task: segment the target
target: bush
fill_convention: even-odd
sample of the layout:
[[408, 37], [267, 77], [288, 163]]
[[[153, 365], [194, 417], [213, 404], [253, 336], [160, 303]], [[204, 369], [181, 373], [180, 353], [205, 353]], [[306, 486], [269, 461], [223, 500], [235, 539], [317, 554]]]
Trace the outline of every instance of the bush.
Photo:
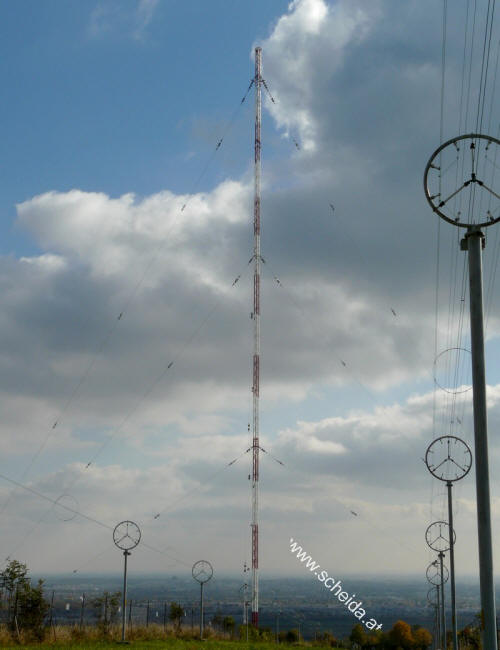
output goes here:
[[327, 631], [317, 634], [314, 643], [314, 645], [328, 646], [333, 647], [337, 647], [337, 640], [334, 635]]
[[43, 583], [41, 579], [34, 588], [28, 575], [27, 565], [11, 559], [0, 574], [0, 578], [8, 596], [8, 613], [7, 618], [9, 631], [17, 637], [23, 631], [26, 638], [42, 640], [44, 636], [44, 629], [43, 622], [49, 606], [43, 595]]
[[285, 634], [285, 639], [286, 643], [297, 643], [299, 640], [299, 633], [297, 629], [289, 629]]
[[176, 602], [171, 602], [170, 608], [169, 619], [174, 623], [176, 631], [178, 632], [180, 631], [182, 619], [184, 615], [184, 610], [182, 606]]
[[22, 583], [17, 594], [18, 624], [23, 629], [28, 631], [32, 636], [38, 640], [44, 639], [44, 619], [48, 611], [50, 606], [43, 596], [43, 581], [39, 580], [37, 586], [33, 587], [30, 580]]
[[121, 592], [116, 592], [112, 593], [105, 591], [101, 597], [97, 597], [90, 602], [95, 612], [97, 619], [97, 626], [101, 634], [105, 636], [109, 635], [111, 626], [116, 623], [121, 599]]

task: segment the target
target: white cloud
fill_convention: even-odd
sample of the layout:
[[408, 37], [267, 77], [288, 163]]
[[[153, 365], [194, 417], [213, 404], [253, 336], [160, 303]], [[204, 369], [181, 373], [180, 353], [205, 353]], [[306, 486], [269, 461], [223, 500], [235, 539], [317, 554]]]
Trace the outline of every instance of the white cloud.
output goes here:
[[[278, 103], [268, 106], [278, 126], [298, 139], [302, 148], [284, 161], [264, 160], [262, 306], [262, 446], [285, 463], [284, 467], [262, 453], [262, 567], [273, 570], [285, 565], [286, 541], [293, 534], [326, 555], [333, 537], [348, 572], [386, 566], [388, 540], [399, 557], [393, 571], [418, 570], [425, 557], [423, 542], [416, 552], [401, 549], [420, 539], [429, 515], [429, 477], [421, 459], [434, 431], [449, 432], [449, 395], [428, 393], [434, 354], [435, 226], [419, 187], [426, 158], [435, 146], [440, 57], [429, 52], [435, 13], [431, 2], [378, 2], [295, 0], [263, 44], [264, 74]], [[247, 422], [251, 409], [252, 296], [251, 257], [252, 184], [247, 174], [190, 197], [168, 189], [140, 198], [130, 192], [114, 198], [103, 192], [46, 192], [17, 205], [18, 222], [43, 251], [37, 257], [2, 258], [0, 268], [3, 297], [0, 331], [4, 344], [0, 362], [3, 448], [11, 454], [2, 469], [20, 470], [49, 433], [46, 451], [30, 477], [33, 487], [55, 498], [66, 492], [88, 513], [109, 524], [121, 518], [137, 517], [155, 543], [182, 548], [182, 557], [192, 561], [208, 545], [222, 566], [238, 569], [249, 520], [248, 454], [225, 468], [248, 448]], [[76, 553], [110, 544], [109, 531], [79, 520], [60, 522], [52, 512], [41, 525], [35, 560], [47, 571], [55, 525], [69, 552], [56, 567], [69, 569]], [[158, 2], [134, 4], [134, 17], [115, 14], [112, 3], [98, 4], [93, 15], [95, 35], [126, 25], [129, 34], [149, 26]], [[40, 503], [23, 493], [7, 511], [12, 522], [37, 520]], [[462, 435], [471, 438], [470, 392], [458, 399]], [[452, 268], [456, 234], [443, 230], [442, 270]], [[464, 529], [471, 524], [473, 497], [470, 482], [459, 499]], [[498, 429], [500, 385], [489, 389], [491, 431]], [[297, 421], [287, 426], [269, 426], [265, 416], [280, 409], [284, 419], [293, 408]], [[310, 415], [319, 391], [335, 402], [328, 414]], [[439, 344], [454, 337], [443, 316], [439, 323]], [[492, 436], [492, 477], [500, 453]], [[16, 535], [7, 524], [5, 546], [15, 545]], [[22, 551], [35, 557], [35, 544], [30, 537]], [[473, 571], [475, 559], [462, 558], [464, 570]], [[444, 503], [439, 495], [430, 514], [438, 514]], [[494, 300], [491, 324], [500, 324]], [[154, 565], [144, 552], [142, 568]], [[76, 386], [76, 398], [64, 408]], [[352, 558], [352, 548], [364, 550]]]
[[42, 254], [42, 255], [31, 257], [21, 257], [19, 261], [29, 264], [36, 265], [40, 270], [49, 272], [61, 270], [65, 267], [66, 263], [65, 259], [61, 255], [47, 254]]
[[137, 26], [134, 33], [134, 38], [142, 38], [147, 27], [151, 23], [155, 11], [159, 3], [159, 0], [140, 0], [137, 9]]
[[[261, 525], [263, 533], [263, 570], [301, 571], [284, 558], [286, 535], [298, 538], [320, 560], [334, 534], [345, 572], [373, 572], [375, 559], [380, 567], [388, 548], [393, 551], [394, 569], [416, 570], [425, 559], [425, 547], [416, 543], [429, 519], [428, 489], [432, 481], [420, 458], [431, 438], [433, 397], [431, 394], [410, 397], [405, 403], [339, 417], [299, 423], [296, 428], [281, 431], [276, 441], [263, 435], [262, 446], [286, 463], [278, 466], [266, 453], [261, 453]], [[41, 477], [30, 486], [55, 500], [64, 494], [77, 501], [80, 512], [111, 526], [120, 519], [132, 519], [142, 526], [146, 544], [159, 548], [170, 546], [170, 554], [188, 564], [205, 548], [210, 547], [214, 564], [235, 570], [240, 566], [241, 532], [247, 525], [249, 492], [246, 476], [250, 469], [250, 453], [243, 454], [248, 444], [247, 434], [224, 436], [208, 431], [205, 435], [163, 436], [163, 454], [153, 453], [154, 464], [142, 469], [107, 463], [104, 458], [87, 469], [84, 463], [74, 463]], [[58, 512], [34, 495], [19, 490], [9, 506], [6, 519], [15, 523], [16, 534], [25, 530], [25, 540], [18, 550], [19, 558], [29, 557], [34, 570], [73, 570], [77, 557], [87, 557], [89, 541], [98, 553], [106, 551], [111, 531], [80, 518], [65, 522]], [[464, 533], [475, 514], [472, 473], [458, 488], [456, 526]], [[493, 430], [499, 419], [500, 386], [490, 387], [490, 421]], [[125, 440], [135, 452], [135, 463], [147, 454], [147, 439]], [[49, 540], [56, 533], [62, 549], [57, 565], [50, 565]], [[348, 553], [349, 546], [364, 547], [360, 540], [370, 535], [370, 549], [357, 557]], [[140, 560], [142, 568], [154, 567], [155, 553], [145, 548]], [[433, 507], [436, 519], [445, 515], [446, 502], [444, 491]], [[461, 557], [462, 572], [474, 571], [475, 555]], [[18, 539], [8, 525], [4, 547], [6, 552]], [[500, 456], [500, 447], [492, 440], [492, 473]], [[470, 402], [464, 410], [462, 423], [466, 431], [471, 423]], [[201, 540], [195, 532], [208, 516], [210, 521]], [[46, 511], [42, 524], [31, 534], [32, 524]], [[35, 542], [37, 549], [46, 549], [39, 560], [32, 555]], [[438, 414], [446, 397], [438, 392]], [[8, 492], [5, 483], [0, 492], [2, 503]], [[101, 567], [97, 559], [90, 569]], [[434, 485], [434, 494], [439, 494], [439, 486]]]
[[278, 99], [277, 103], [268, 106], [279, 126], [298, 133], [303, 149], [307, 152], [315, 151], [318, 144], [317, 140], [320, 135], [315, 110], [319, 98], [325, 99], [324, 94], [335, 73], [342, 68], [346, 48], [363, 39], [372, 22], [379, 16], [378, 3], [339, 2], [329, 5], [323, 0], [296, 0], [289, 5], [289, 12], [280, 18], [269, 39], [263, 44], [265, 76], [271, 84]]
[[152, 21], [155, 11], [159, 5], [159, 0], [137, 0], [130, 6], [116, 0], [100, 0], [91, 11], [87, 30], [90, 37], [97, 38], [115, 32], [122, 36], [131, 37], [136, 40], [140, 40], [144, 38], [148, 27]]

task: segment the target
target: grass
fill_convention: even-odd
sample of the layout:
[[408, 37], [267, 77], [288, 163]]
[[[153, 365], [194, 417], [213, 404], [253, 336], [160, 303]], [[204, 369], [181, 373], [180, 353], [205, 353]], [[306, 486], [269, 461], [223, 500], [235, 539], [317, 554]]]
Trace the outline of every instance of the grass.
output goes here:
[[[162, 648], [170, 650], [242, 650], [242, 646], [247, 650], [276, 650], [276, 643], [235, 641], [216, 639], [200, 641], [201, 640], [188, 640], [171, 638], [160, 640], [132, 640], [129, 646], [135, 650], [152, 650]], [[105, 641], [101, 640], [75, 641], [66, 640], [24, 645], [20, 646], [27, 649], [39, 650], [46, 649], [54, 650], [58, 648], [62, 648], [98, 650], [102, 648], [117, 648], [120, 644], [114, 640]], [[1, 647], [19, 648], [19, 644], [14, 643], [11, 645], [2, 645]]]
[[[272, 642], [229, 640], [215, 637], [213, 632], [207, 630], [206, 639], [202, 641], [187, 633], [182, 637], [176, 637], [171, 630], [165, 633], [162, 626], [151, 625], [147, 627], [135, 627], [127, 633], [127, 639], [134, 650], [152, 650], [162, 648], [169, 650], [276, 650], [276, 644]], [[61, 648], [98, 650], [102, 648], [115, 648], [119, 645], [118, 641], [121, 637], [121, 627], [115, 626], [112, 631], [112, 638], [105, 640], [99, 638], [97, 627], [86, 627], [81, 631], [77, 628], [66, 626], [57, 626], [47, 633], [47, 638], [42, 642], [34, 642], [24, 638], [21, 630], [19, 642], [17, 638], [13, 638], [2, 625], [0, 631], [0, 648], [19, 648], [36, 650]], [[300, 645], [311, 646], [306, 643]]]
[[[247, 647], [246, 641], [224, 641], [220, 640], [206, 641], [184, 641], [180, 639], [165, 639], [162, 641], [131, 641], [130, 646], [136, 650], [160, 648], [164, 648], [168, 650], [199, 650], [202, 648], [205, 650], [220, 650], [222, 647], [225, 650], [240, 650], [243, 643], [248, 650], [276, 650], [276, 645], [273, 643], [261, 643], [249, 642]], [[57, 648], [88, 648], [94, 650], [101, 648], [115, 648], [120, 644], [116, 641], [81, 641], [83, 642], [61, 641], [63, 642], [46, 643], [23, 645], [22, 648], [31, 648], [39, 650], [43, 648], [49, 648], [53, 650]], [[1, 646], [13, 648], [20, 647], [15, 643], [10, 646]]]

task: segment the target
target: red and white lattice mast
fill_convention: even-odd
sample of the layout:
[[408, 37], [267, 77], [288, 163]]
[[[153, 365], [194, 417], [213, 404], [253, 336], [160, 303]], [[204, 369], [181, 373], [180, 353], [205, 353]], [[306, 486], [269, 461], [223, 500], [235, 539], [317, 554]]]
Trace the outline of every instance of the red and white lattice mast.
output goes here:
[[258, 518], [259, 448], [259, 392], [260, 370], [260, 265], [261, 259], [260, 244], [261, 156], [261, 47], [255, 47], [255, 75], [254, 79], [255, 95], [255, 146], [254, 189], [254, 285], [253, 308], [254, 333], [253, 370], [253, 382], [252, 386], [253, 398], [253, 421], [252, 425], [253, 437], [252, 449], [253, 453], [252, 474], [252, 514], [251, 535], [252, 557], [252, 614], [251, 621], [253, 625], [258, 626], [259, 608], [259, 594], [258, 557], [259, 541]]

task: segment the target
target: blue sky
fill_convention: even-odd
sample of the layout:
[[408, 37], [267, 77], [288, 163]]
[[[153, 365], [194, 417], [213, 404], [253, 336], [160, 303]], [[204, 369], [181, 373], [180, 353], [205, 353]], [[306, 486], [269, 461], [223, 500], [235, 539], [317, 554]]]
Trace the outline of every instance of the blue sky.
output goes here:
[[[454, 346], [468, 348], [467, 294], [462, 291], [463, 258], [454, 228], [444, 223], [440, 230], [438, 304], [436, 315], [436, 221], [421, 190], [426, 160], [440, 143], [442, 7], [428, 1], [297, 0], [290, 2], [127, 0], [43, 2], [0, 3], [2, 101], [0, 125], [4, 156], [0, 177], [0, 280], [2, 284], [0, 379], [0, 474], [24, 483], [50, 498], [76, 500], [81, 511], [110, 526], [117, 519], [136, 518], [153, 546], [171, 546], [186, 568], [208, 547], [221, 571], [238, 571], [249, 555], [249, 454], [227, 468], [249, 445], [252, 332], [251, 309], [253, 93], [239, 106], [253, 74], [253, 46], [262, 45], [264, 76], [277, 103], [263, 102], [263, 153], [262, 444], [286, 466], [262, 456], [262, 571], [301, 572], [287, 555], [289, 537], [298, 538], [320, 563], [334, 542], [343, 568], [349, 573], [424, 573], [429, 556], [422, 537], [430, 520], [444, 516], [446, 505], [420, 460], [433, 437], [451, 432], [472, 441], [470, 392], [453, 399], [433, 388], [434, 355]], [[109, 570], [114, 548], [107, 532], [79, 518], [66, 522], [25, 490], [14, 492], [5, 480], [0, 486], [0, 515], [8, 532], [0, 553], [15, 551], [36, 571], [73, 571], [78, 553], [90, 571]], [[472, 130], [476, 114], [486, 2], [480, 0], [472, 53], [471, 23], [465, 24], [466, 2], [460, 2], [447, 17], [443, 140]], [[484, 253], [488, 319], [488, 369], [493, 477], [499, 476], [500, 447], [494, 430], [500, 420], [500, 318], [496, 273], [500, 237], [491, 233]], [[466, 574], [476, 572], [473, 474], [457, 491], [457, 563]], [[486, 124], [497, 132], [500, 83], [495, 75], [500, 27], [495, 17], [486, 94]], [[453, 375], [453, 362], [444, 354], [438, 373], [445, 384]], [[137, 567], [153, 571], [156, 559], [144, 548]], [[492, 479], [494, 517], [500, 517], [499, 480]], [[55, 543], [67, 545], [61, 557], [53, 553]]]
[[[1, 72], [5, 99], [0, 110], [2, 143], [10, 158], [2, 172], [2, 253], [33, 251], [33, 242], [12, 229], [16, 203], [49, 189], [64, 191], [77, 187], [84, 190], [103, 191], [114, 197], [131, 191], [144, 196], [168, 187], [178, 192], [189, 191], [214, 142], [211, 127], [220, 129], [233, 113], [245, 91], [253, 73], [250, 54], [252, 43], [269, 32], [270, 27], [288, 4], [281, 2], [150, 2], [152, 17], [146, 24], [136, 0], [82, 3], [34, 2], [2, 3], [2, 55]], [[249, 159], [246, 151], [232, 154], [240, 166]], [[202, 189], [214, 181], [208, 174]], [[206, 137], [196, 133], [198, 122]]]

